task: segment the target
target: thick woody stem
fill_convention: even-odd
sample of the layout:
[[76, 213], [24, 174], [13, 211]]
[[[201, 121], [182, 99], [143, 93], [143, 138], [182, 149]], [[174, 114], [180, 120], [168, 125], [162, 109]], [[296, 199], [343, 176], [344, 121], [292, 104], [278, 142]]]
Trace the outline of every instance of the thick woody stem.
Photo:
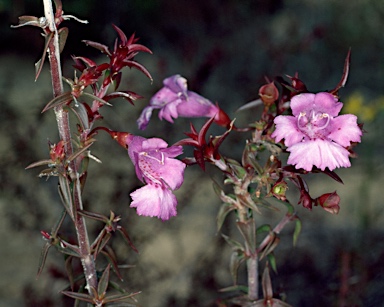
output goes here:
[[[59, 38], [55, 24], [51, 0], [44, 0], [44, 6], [45, 16], [48, 22], [50, 30], [54, 33], [54, 37], [51, 41], [48, 48], [49, 57], [53, 90], [53, 95], [55, 97], [63, 93], [62, 74], [61, 70], [59, 46]], [[88, 291], [92, 294], [91, 287], [97, 289], [97, 282], [96, 269], [93, 255], [92, 255], [86, 226], [84, 218], [80, 214], [75, 214], [74, 220], [84, 273], [86, 279]], [[54, 109], [56, 117], [60, 138], [65, 143], [65, 153], [68, 158], [73, 152], [70, 127], [69, 122], [68, 112], [64, 110], [62, 106], [59, 106]], [[69, 173], [68, 180], [72, 177], [73, 185], [73, 202], [76, 210], [83, 210], [79, 176], [77, 166], [75, 161], [71, 161], [68, 169]], [[53, 30], [51, 28], [53, 24]]]

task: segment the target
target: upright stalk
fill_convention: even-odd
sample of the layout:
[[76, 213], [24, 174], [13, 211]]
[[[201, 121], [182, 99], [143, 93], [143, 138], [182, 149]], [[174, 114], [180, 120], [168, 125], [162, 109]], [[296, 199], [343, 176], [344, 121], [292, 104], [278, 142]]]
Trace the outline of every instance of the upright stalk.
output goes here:
[[[73, 219], [76, 231], [83, 269], [89, 293], [92, 294], [91, 287], [97, 289], [97, 280], [96, 269], [93, 255], [91, 254], [91, 250], [85, 221], [83, 217], [76, 212], [83, 209], [80, 184], [77, 163], [74, 160], [70, 162], [68, 169], [69, 175], [65, 178], [72, 182], [72, 191], [74, 207], [76, 211]], [[51, 0], [43, 0], [45, 15], [51, 31], [55, 34], [49, 45], [48, 50], [54, 98], [62, 94], [63, 90], [59, 43], [59, 36], [56, 28]], [[60, 138], [64, 143], [65, 147], [65, 157], [71, 156], [73, 152], [71, 132], [70, 129], [68, 112], [64, 110], [62, 106], [59, 106], [54, 109], [59, 132]]]

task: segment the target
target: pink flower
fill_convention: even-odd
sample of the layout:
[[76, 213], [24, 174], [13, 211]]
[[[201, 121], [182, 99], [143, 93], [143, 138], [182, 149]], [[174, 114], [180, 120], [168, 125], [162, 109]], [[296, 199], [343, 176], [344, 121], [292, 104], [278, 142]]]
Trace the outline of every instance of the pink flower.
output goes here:
[[130, 194], [133, 200], [130, 207], [137, 208], [137, 214], [151, 217], [155, 216], [163, 220], [167, 220], [171, 217], [176, 215], [177, 200], [172, 191], [178, 189], [183, 182], [183, 178], [184, 170], [186, 165], [182, 162], [174, 158], [182, 153], [182, 146], [172, 146], [167, 148], [168, 144], [161, 139], [157, 138], [146, 139], [138, 136], [134, 136], [128, 140], [128, 153], [135, 167], [136, 174], [139, 179], [147, 185], [135, 191]]
[[187, 80], [179, 75], [175, 75], [163, 80], [164, 87], [157, 92], [152, 98], [149, 105], [142, 112], [137, 122], [140, 130], [144, 130], [147, 126], [154, 109], [160, 109], [159, 114], [159, 118], [164, 119], [172, 123], [173, 123], [173, 118], [182, 117], [211, 117], [216, 116], [218, 121], [219, 119], [220, 108], [207, 99], [194, 92], [187, 89]]
[[343, 104], [336, 99], [333, 95], [325, 92], [315, 94], [309, 93], [300, 94], [293, 97], [291, 101], [291, 107], [293, 116], [277, 116], [274, 121], [276, 125], [276, 129], [271, 136], [278, 142], [283, 139], [290, 154], [287, 162], [298, 169], [302, 168], [307, 171], [311, 171], [314, 166], [324, 171], [327, 166], [331, 170], [340, 167], [350, 167], [349, 154], [347, 147], [351, 145], [351, 142], [360, 142], [361, 138], [362, 132], [357, 123], [357, 117], [350, 114], [338, 116]]

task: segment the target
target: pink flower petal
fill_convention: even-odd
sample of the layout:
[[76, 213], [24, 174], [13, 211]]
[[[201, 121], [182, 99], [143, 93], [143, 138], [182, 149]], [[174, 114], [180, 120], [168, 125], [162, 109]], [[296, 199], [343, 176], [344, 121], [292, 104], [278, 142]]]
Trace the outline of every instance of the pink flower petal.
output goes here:
[[177, 215], [177, 211], [176, 208], [177, 204], [177, 200], [171, 191], [167, 189], [163, 189], [159, 186], [149, 184], [131, 193], [130, 195], [133, 201], [131, 202], [130, 207], [137, 208], [138, 215], [142, 215], [152, 217], [157, 217], [163, 220], [167, 220], [171, 217]]
[[328, 136], [329, 139], [331, 139], [342, 146], [347, 147], [345, 146], [350, 146], [351, 142], [360, 142], [361, 140], [362, 132], [357, 123], [357, 118], [355, 115], [348, 114], [342, 115], [337, 117], [333, 119], [332, 124], [332, 128], [331, 126], [332, 132]]
[[278, 142], [285, 138], [285, 145], [289, 147], [290, 146], [301, 141], [305, 135], [298, 129], [297, 124], [297, 118], [293, 116], [277, 116], [274, 121], [276, 125], [276, 130], [272, 133], [271, 137], [275, 138], [275, 141]]
[[302, 168], [307, 171], [311, 171], [313, 166], [315, 166], [324, 171], [327, 166], [331, 170], [341, 167], [350, 167], [349, 154], [348, 150], [335, 143], [318, 139], [306, 141], [293, 145], [287, 149], [290, 153], [287, 163], [293, 165], [298, 169]]

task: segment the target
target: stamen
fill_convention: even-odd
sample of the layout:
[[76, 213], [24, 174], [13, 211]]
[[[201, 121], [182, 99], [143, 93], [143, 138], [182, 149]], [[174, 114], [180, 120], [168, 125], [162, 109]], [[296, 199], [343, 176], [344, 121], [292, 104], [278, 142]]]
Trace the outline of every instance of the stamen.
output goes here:
[[306, 124], [303, 125], [303, 127], [300, 123], [300, 121], [301, 119], [306, 117], [306, 113], [304, 112], [300, 112], [300, 113], [297, 119], [297, 124], [300, 130], [301, 128], [301, 130], [304, 129], [306, 126]]
[[322, 126], [319, 126], [318, 129], [323, 129], [327, 127], [330, 121], [330, 116], [326, 113], [321, 114], [319, 117], [321, 118], [319, 119], [327, 118], [327, 119], [326, 123]]

